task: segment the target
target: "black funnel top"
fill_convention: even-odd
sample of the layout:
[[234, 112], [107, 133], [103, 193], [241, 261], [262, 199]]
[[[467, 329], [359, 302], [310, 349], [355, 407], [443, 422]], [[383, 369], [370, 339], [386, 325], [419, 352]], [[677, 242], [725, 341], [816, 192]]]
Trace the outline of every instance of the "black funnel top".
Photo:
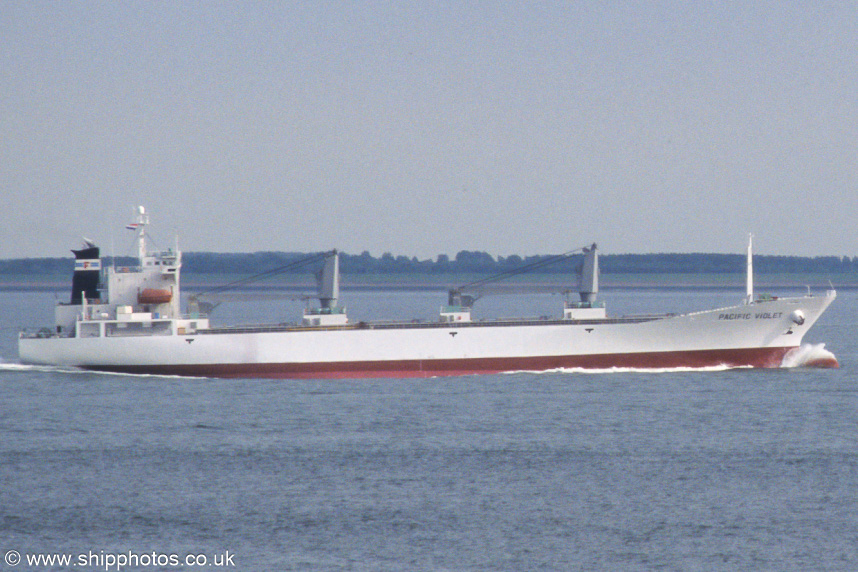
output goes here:
[[[100, 273], [100, 251], [99, 247], [91, 247], [79, 250], [72, 250], [75, 256], [76, 261], [72, 287], [71, 304], [82, 304], [83, 295], [88, 299], [95, 299], [99, 298], [98, 288]], [[88, 261], [86, 260], [99, 261], [99, 263], [90, 266], [85, 264], [78, 264], [77, 261]]]

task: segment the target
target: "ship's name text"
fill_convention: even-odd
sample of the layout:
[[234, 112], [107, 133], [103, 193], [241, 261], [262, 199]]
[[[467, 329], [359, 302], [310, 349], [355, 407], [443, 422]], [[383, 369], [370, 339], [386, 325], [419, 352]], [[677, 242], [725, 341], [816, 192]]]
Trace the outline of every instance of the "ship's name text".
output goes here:
[[777, 319], [783, 316], [782, 312], [763, 312], [759, 313], [725, 313], [719, 314], [718, 319], [721, 320], [739, 320], [762, 319]]

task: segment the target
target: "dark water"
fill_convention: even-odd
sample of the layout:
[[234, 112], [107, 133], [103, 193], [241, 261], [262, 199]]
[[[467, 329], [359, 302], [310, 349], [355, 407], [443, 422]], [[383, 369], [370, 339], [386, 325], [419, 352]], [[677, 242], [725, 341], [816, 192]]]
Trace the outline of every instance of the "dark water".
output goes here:
[[[109, 375], [16, 366], [15, 333], [19, 327], [50, 323], [52, 294], [1, 292], [0, 445], [0, 552], [17, 551], [24, 560], [16, 566], [0, 563], [0, 570], [187, 570], [186, 555], [206, 557], [206, 569], [262, 570], [853, 570], [858, 568], [858, 394], [854, 369], [858, 359], [856, 292], [843, 292], [804, 341], [824, 344], [841, 360], [841, 370], [811, 369], [523, 374], [418, 380], [294, 381], [186, 379]], [[606, 293], [610, 313], [699, 309], [738, 301], [742, 293], [717, 291], [643, 292]], [[355, 318], [433, 316], [444, 295], [346, 293]], [[293, 319], [299, 310], [287, 303], [247, 302], [218, 310], [225, 321], [258, 320]], [[545, 297], [525, 302], [481, 300], [487, 314], [556, 313], [559, 299]], [[26, 566], [26, 559], [38, 554], [88, 555], [87, 565]], [[131, 566], [116, 566], [115, 554], [151, 557]], [[183, 561], [178, 565], [157, 565], [170, 554]]]

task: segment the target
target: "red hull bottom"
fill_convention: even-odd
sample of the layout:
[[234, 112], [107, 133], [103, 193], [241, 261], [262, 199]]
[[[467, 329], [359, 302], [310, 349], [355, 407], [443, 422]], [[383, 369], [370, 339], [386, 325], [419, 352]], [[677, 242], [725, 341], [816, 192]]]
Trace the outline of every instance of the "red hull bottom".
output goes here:
[[232, 378], [330, 379], [397, 377], [427, 377], [498, 373], [518, 371], [544, 371], [558, 369], [590, 369], [594, 370], [615, 368], [652, 369], [722, 367], [746, 367], [773, 368], [781, 366], [784, 355], [793, 348], [782, 347], [778, 348], [754, 348], [618, 354], [433, 360], [373, 361], [357, 362], [212, 364], [85, 366], [85, 369], [120, 373]]
[[836, 358], [832, 357], [821, 357], [823, 358], [813, 359], [809, 360], [802, 365], [805, 367], [811, 367], [829, 369], [836, 369], [840, 367], [838, 362]]

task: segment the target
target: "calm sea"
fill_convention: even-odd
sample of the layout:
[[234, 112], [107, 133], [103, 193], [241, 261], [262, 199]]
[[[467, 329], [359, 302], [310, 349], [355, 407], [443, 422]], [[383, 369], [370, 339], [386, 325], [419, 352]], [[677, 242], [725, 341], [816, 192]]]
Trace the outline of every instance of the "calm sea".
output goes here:
[[[858, 292], [844, 290], [804, 341], [831, 349], [843, 366], [835, 371], [810, 369], [516, 374], [418, 380], [295, 381], [186, 379], [98, 374], [16, 365], [17, 329], [51, 324], [54, 294], [41, 292], [0, 292], [0, 555], [0, 570], [353, 570], [803, 570], [858, 570]], [[703, 309], [738, 302], [740, 290], [605, 291], [610, 314]], [[343, 296], [353, 319], [433, 318], [444, 299], [443, 293], [346, 292]], [[223, 323], [292, 321], [300, 314], [301, 301], [246, 300], [221, 305], [213, 316]], [[542, 295], [480, 299], [475, 314], [498, 316], [558, 314], [562, 298]]]

